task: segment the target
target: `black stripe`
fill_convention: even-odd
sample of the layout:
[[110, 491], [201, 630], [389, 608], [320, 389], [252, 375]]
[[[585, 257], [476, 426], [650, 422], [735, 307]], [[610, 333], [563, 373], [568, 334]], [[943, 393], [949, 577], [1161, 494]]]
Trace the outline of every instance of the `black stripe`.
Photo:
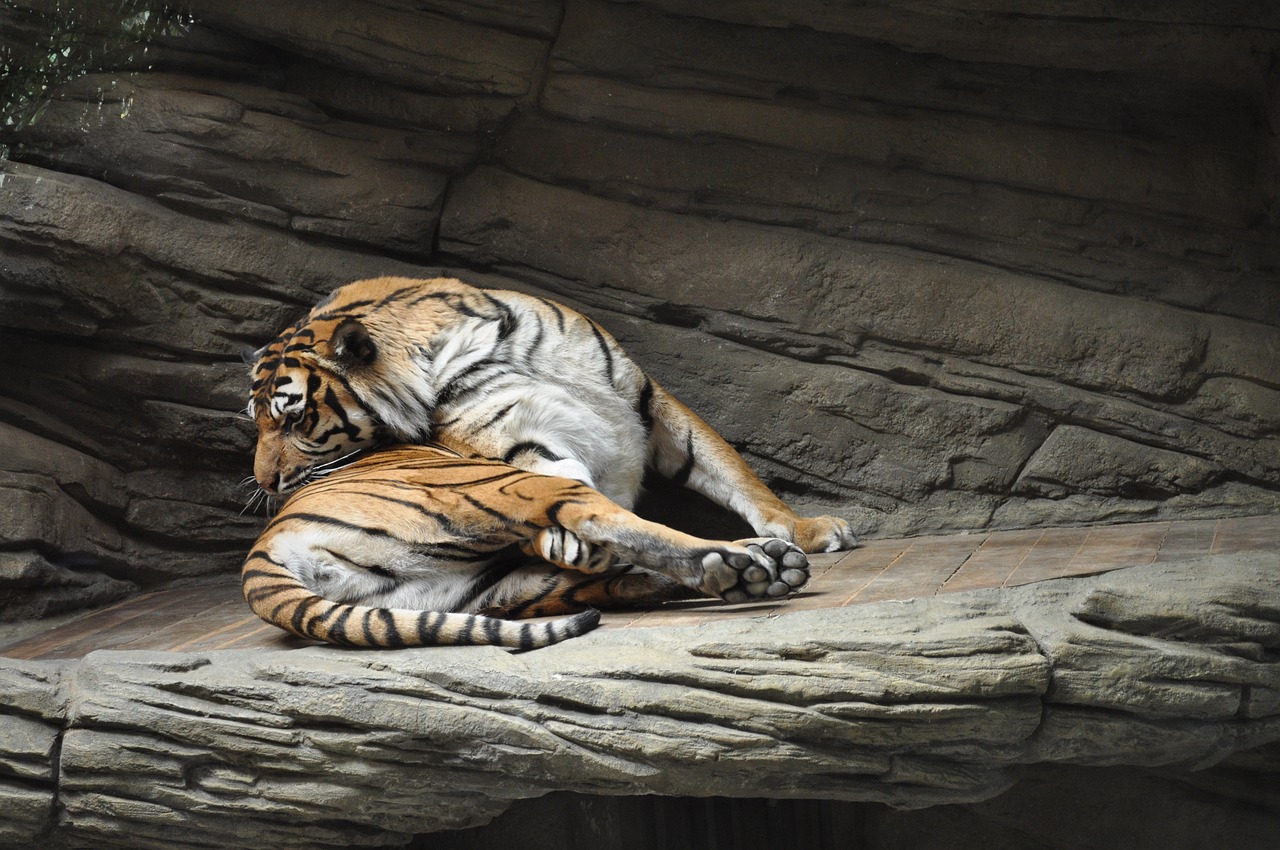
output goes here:
[[375, 635], [372, 628], [372, 619], [377, 614], [379, 609], [366, 609], [363, 615], [361, 625], [362, 635], [366, 645], [373, 646], [378, 646], [382, 645]]
[[380, 608], [375, 609], [376, 613], [382, 621], [387, 633], [387, 645], [397, 648], [405, 646], [405, 643], [394, 621], [394, 617], [390, 610]]
[[310, 637], [314, 637], [317, 633], [317, 629], [328, 620], [341, 612], [347, 606], [327, 600], [322, 600], [328, 603], [327, 607], [305, 624], [306, 634]]
[[533, 630], [531, 624], [525, 623], [521, 625], [519, 641], [520, 649], [525, 650], [533, 649], [535, 645], [534, 643]]
[[[498, 492], [504, 495], [511, 495], [510, 490], [514, 487], [532, 478], [537, 477], [534, 473], [522, 470], [513, 470], [512, 473], [516, 480], [507, 482], [498, 488]], [[532, 501], [533, 497], [527, 495], [516, 493], [514, 497], [527, 501]]]
[[489, 318], [478, 312], [466, 303], [466, 295], [450, 291], [432, 291], [423, 293], [411, 301], [409, 306], [415, 306], [425, 301], [436, 300], [445, 302], [449, 307], [457, 312], [472, 318], [479, 318], [484, 319]]
[[552, 525], [560, 525], [558, 519], [558, 515], [565, 505], [570, 503], [570, 500], [564, 499], [560, 499], [555, 502], [544, 511]]
[[483, 619], [485, 635], [487, 642], [491, 645], [500, 645], [501, 632], [503, 621], [492, 617], [487, 617]]
[[515, 547], [510, 547], [506, 553], [500, 553], [494, 561], [476, 576], [454, 605], [455, 608], [466, 608], [520, 568], [528, 564], [528, 558]]
[[[284, 568], [283, 563], [274, 560], [262, 550], [252, 551], [246, 560], [246, 566], [242, 571], [242, 579], [269, 577], [279, 577], [279, 570]], [[247, 562], [256, 560], [265, 560], [278, 569], [272, 570], [260, 568], [251, 568], [247, 567]]]
[[[290, 513], [278, 515], [272, 525], [289, 520], [304, 520], [328, 526], [359, 531], [376, 536], [394, 539], [398, 539], [395, 535], [385, 530], [349, 522], [327, 515], [308, 513]], [[412, 502], [404, 502], [403, 504], [414, 506]], [[375, 494], [362, 494], [372, 496]]]
[[[474, 392], [478, 389], [491, 383], [509, 368], [509, 364], [502, 360], [487, 357], [472, 364], [451, 378], [437, 396], [436, 403], [438, 407], [444, 407], [456, 400], [459, 396]], [[497, 375], [489, 375], [480, 380], [467, 380], [475, 378], [479, 371], [494, 367], [498, 367], [503, 370]]]
[[457, 645], [472, 645], [472, 633], [477, 620], [475, 616], [471, 615], [467, 615], [466, 622], [456, 642]]
[[565, 334], [566, 326], [566, 318], [563, 308], [555, 302], [551, 301], [542, 302], [555, 314], [558, 328], [561, 335]]
[[370, 416], [373, 422], [377, 424], [381, 424], [373, 408], [368, 405], [345, 377], [339, 374], [330, 372], [330, 378], [340, 383], [355, 403], [363, 411]]
[[280, 623], [280, 614], [286, 609], [295, 604], [294, 600], [290, 599], [278, 603], [271, 611], [265, 619], [273, 623]]
[[[343, 467], [327, 479], [326, 483], [340, 482], [344, 485], [358, 485], [362, 488], [359, 492], [364, 495], [377, 496], [371, 492], [365, 492], [365, 488], [383, 487], [413, 494], [421, 494], [423, 486], [405, 480], [404, 476], [410, 472], [430, 472], [433, 486], [466, 484], [474, 486], [487, 485], [512, 477], [528, 478], [530, 473], [498, 464], [494, 461], [480, 462], [461, 458], [457, 460], [445, 459], [433, 462], [415, 463], [409, 460], [397, 463], [394, 470], [378, 476], [379, 467], [372, 464]], [[482, 472], [489, 473], [479, 477], [459, 476], [447, 481], [442, 472], [472, 473]], [[420, 504], [415, 501], [410, 501], [405, 504]], [[359, 480], [353, 480], [354, 475], [359, 475]]]
[[569, 574], [568, 571], [557, 571], [543, 583], [538, 592], [528, 596], [518, 604], [507, 608], [504, 615], [510, 619], [520, 619], [528, 615], [529, 611], [536, 610], [536, 606], [559, 590], [564, 577]]
[[513, 526], [517, 523], [510, 515], [488, 506], [466, 493], [459, 493], [471, 506], [484, 513], [501, 521], [508, 526]]
[[251, 591], [245, 592], [246, 601], [252, 605], [256, 603], [268, 600], [280, 593], [292, 590], [298, 590], [300, 586], [296, 579], [281, 580], [269, 585], [260, 585]]
[[486, 318], [466, 304], [463, 295], [455, 292], [445, 292], [434, 291], [421, 294], [409, 303], [410, 308], [426, 301], [433, 300], [442, 301], [455, 311], [473, 318]]
[[[500, 420], [505, 417], [516, 407], [519, 402], [514, 402], [501, 409], [476, 429], [483, 430], [491, 427]], [[443, 429], [446, 423], [442, 423], [440, 427]]]
[[439, 641], [439, 634], [445, 620], [445, 615], [437, 612], [424, 611], [419, 613], [417, 628], [417, 635], [421, 646], [436, 646]]
[[[346, 303], [339, 306], [330, 311], [322, 312], [313, 312], [307, 324], [350, 318], [361, 318], [366, 315], [368, 311], [354, 312], [366, 307], [376, 306], [377, 302], [371, 299], [365, 299]], [[316, 307], [324, 306], [323, 302]]]
[[637, 408], [642, 422], [647, 433], [652, 431], [654, 421], [651, 409], [651, 405], [654, 392], [653, 385], [650, 379], [646, 376], [644, 385], [641, 390], [637, 404]]
[[502, 459], [506, 464], [511, 464], [516, 457], [525, 452], [533, 452], [550, 461], [558, 461], [563, 459], [553, 453], [542, 444], [532, 441], [525, 441], [515, 445], [505, 453]]
[[330, 437], [338, 433], [343, 433], [353, 439], [360, 437], [360, 429], [352, 424], [347, 412], [337, 397], [332, 385], [326, 385], [323, 402], [339, 420], [339, 424], [314, 437], [315, 442], [320, 443], [327, 442]]
[[614, 378], [614, 360], [603, 332], [596, 324], [588, 319], [588, 323], [592, 331], [596, 338], [605, 359], [606, 373], [607, 381], [612, 385]]
[[305, 635], [304, 626], [303, 622], [311, 608], [316, 604], [324, 601], [320, 597], [314, 596], [308, 596], [299, 602], [293, 613], [291, 620], [291, 626], [293, 633], [301, 635]]
[[404, 296], [417, 291], [419, 287], [415, 284], [395, 290], [384, 297], [379, 301], [374, 309], [381, 308], [398, 300]]
[[518, 328], [519, 320], [510, 307], [488, 292], [483, 291], [479, 292], [498, 312], [499, 329], [498, 334], [500, 339], [506, 339]]
[[[426, 509], [420, 502], [397, 498], [373, 492], [363, 491], [358, 494], [365, 498], [406, 507], [415, 511], [420, 515], [431, 519], [438, 523], [443, 529], [452, 534], [458, 534], [464, 531], [465, 527], [457, 524], [452, 516], [446, 513]], [[362, 528], [367, 532], [399, 540], [398, 536], [386, 530], [369, 528]], [[421, 491], [420, 487], [412, 489]]]
[[672, 477], [672, 480], [678, 484], [683, 485], [687, 483], [694, 467], [695, 461], [693, 442], [693, 433], [691, 429], [688, 433], [686, 443], [686, 451], [687, 455], [685, 461]]
[[532, 340], [524, 346], [525, 350], [525, 360], [526, 366], [530, 366], [533, 358], [544, 337], [545, 331], [544, 325], [540, 317], [535, 317], [537, 320], [536, 333]]
[[448, 560], [458, 563], [469, 563], [492, 560], [495, 550], [479, 550], [472, 543], [462, 544], [457, 544], [445, 542], [417, 545], [411, 547], [414, 553], [438, 559]]
[[330, 627], [328, 641], [342, 645], [351, 646], [355, 645], [347, 632], [347, 621], [354, 612], [354, 607], [349, 605], [341, 605], [341, 611]]

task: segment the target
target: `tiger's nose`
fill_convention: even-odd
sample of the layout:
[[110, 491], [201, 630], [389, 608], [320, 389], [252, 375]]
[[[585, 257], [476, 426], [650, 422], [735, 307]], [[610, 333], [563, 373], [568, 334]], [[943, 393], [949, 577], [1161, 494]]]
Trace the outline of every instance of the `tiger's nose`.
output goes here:
[[258, 487], [269, 496], [277, 496], [280, 494], [279, 483], [279, 476], [273, 475], [269, 477], [259, 476], [255, 476]]

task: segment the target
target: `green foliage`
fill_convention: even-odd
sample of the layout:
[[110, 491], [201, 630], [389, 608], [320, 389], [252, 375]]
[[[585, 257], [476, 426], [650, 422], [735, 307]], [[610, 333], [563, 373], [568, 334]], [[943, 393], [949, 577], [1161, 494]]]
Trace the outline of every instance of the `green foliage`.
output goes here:
[[59, 87], [87, 73], [137, 66], [150, 46], [162, 38], [181, 34], [191, 19], [171, 2], [153, 0], [0, 0], [0, 133], [13, 133], [37, 120], [43, 106]]

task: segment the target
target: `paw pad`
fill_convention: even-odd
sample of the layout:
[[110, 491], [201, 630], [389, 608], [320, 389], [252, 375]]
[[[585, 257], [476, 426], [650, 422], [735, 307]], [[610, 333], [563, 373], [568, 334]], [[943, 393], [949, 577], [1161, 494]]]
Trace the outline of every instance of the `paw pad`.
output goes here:
[[808, 558], [798, 547], [781, 539], [765, 538], [739, 541], [731, 548], [709, 551], [702, 559], [704, 574], [704, 589], [731, 603], [783, 597], [802, 587], [808, 580]]

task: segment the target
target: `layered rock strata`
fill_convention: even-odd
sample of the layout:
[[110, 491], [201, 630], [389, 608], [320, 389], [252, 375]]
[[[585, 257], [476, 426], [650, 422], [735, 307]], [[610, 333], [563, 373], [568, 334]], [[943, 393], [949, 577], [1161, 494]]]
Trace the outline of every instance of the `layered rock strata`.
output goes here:
[[0, 661], [0, 843], [148, 848], [371, 845], [400, 843], [413, 834], [483, 824], [515, 801], [562, 789], [595, 794], [646, 794], [881, 801], [905, 808], [986, 800], [1004, 792], [1033, 764], [1208, 767], [1231, 754], [1280, 740], [1280, 597], [1272, 556], [1233, 555], [1021, 587], [680, 628], [607, 630], [524, 655], [491, 648], [364, 652], [322, 648], [268, 652], [169, 653], [105, 651], [67, 662]]
[[617, 334], [649, 370], [720, 429], [778, 491], [804, 508], [845, 513], [865, 535], [1256, 512], [1280, 507], [1280, 315], [1272, 52], [1280, 45], [1280, 17], [1260, 9], [1176, 1], [1139, 14], [1102, 2], [1064, 18], [1057, 4], [941, 3], [925, 9], [889, 2], [838, 10], [826, 3], [744, 4], [527, 0], [493, 6], [449, 2], [261, 3], [198, 0], [189, 33], [152, 46], [138, 64], [87, 75], [57, 92], [34, 123], [3, 135], [12, 159], [0, 165], [0, 422], [6, 430], [0, 499], [14, 520], [0, 527], [0, 580], [31, 613], [98, 601], [137, 585], [234, 568], [260, 521], [241, 514], [251, 441], [240, 349], [259, 345], [335, 285], [367, 275], [444, 273], [553, 296], [588, 312]]

